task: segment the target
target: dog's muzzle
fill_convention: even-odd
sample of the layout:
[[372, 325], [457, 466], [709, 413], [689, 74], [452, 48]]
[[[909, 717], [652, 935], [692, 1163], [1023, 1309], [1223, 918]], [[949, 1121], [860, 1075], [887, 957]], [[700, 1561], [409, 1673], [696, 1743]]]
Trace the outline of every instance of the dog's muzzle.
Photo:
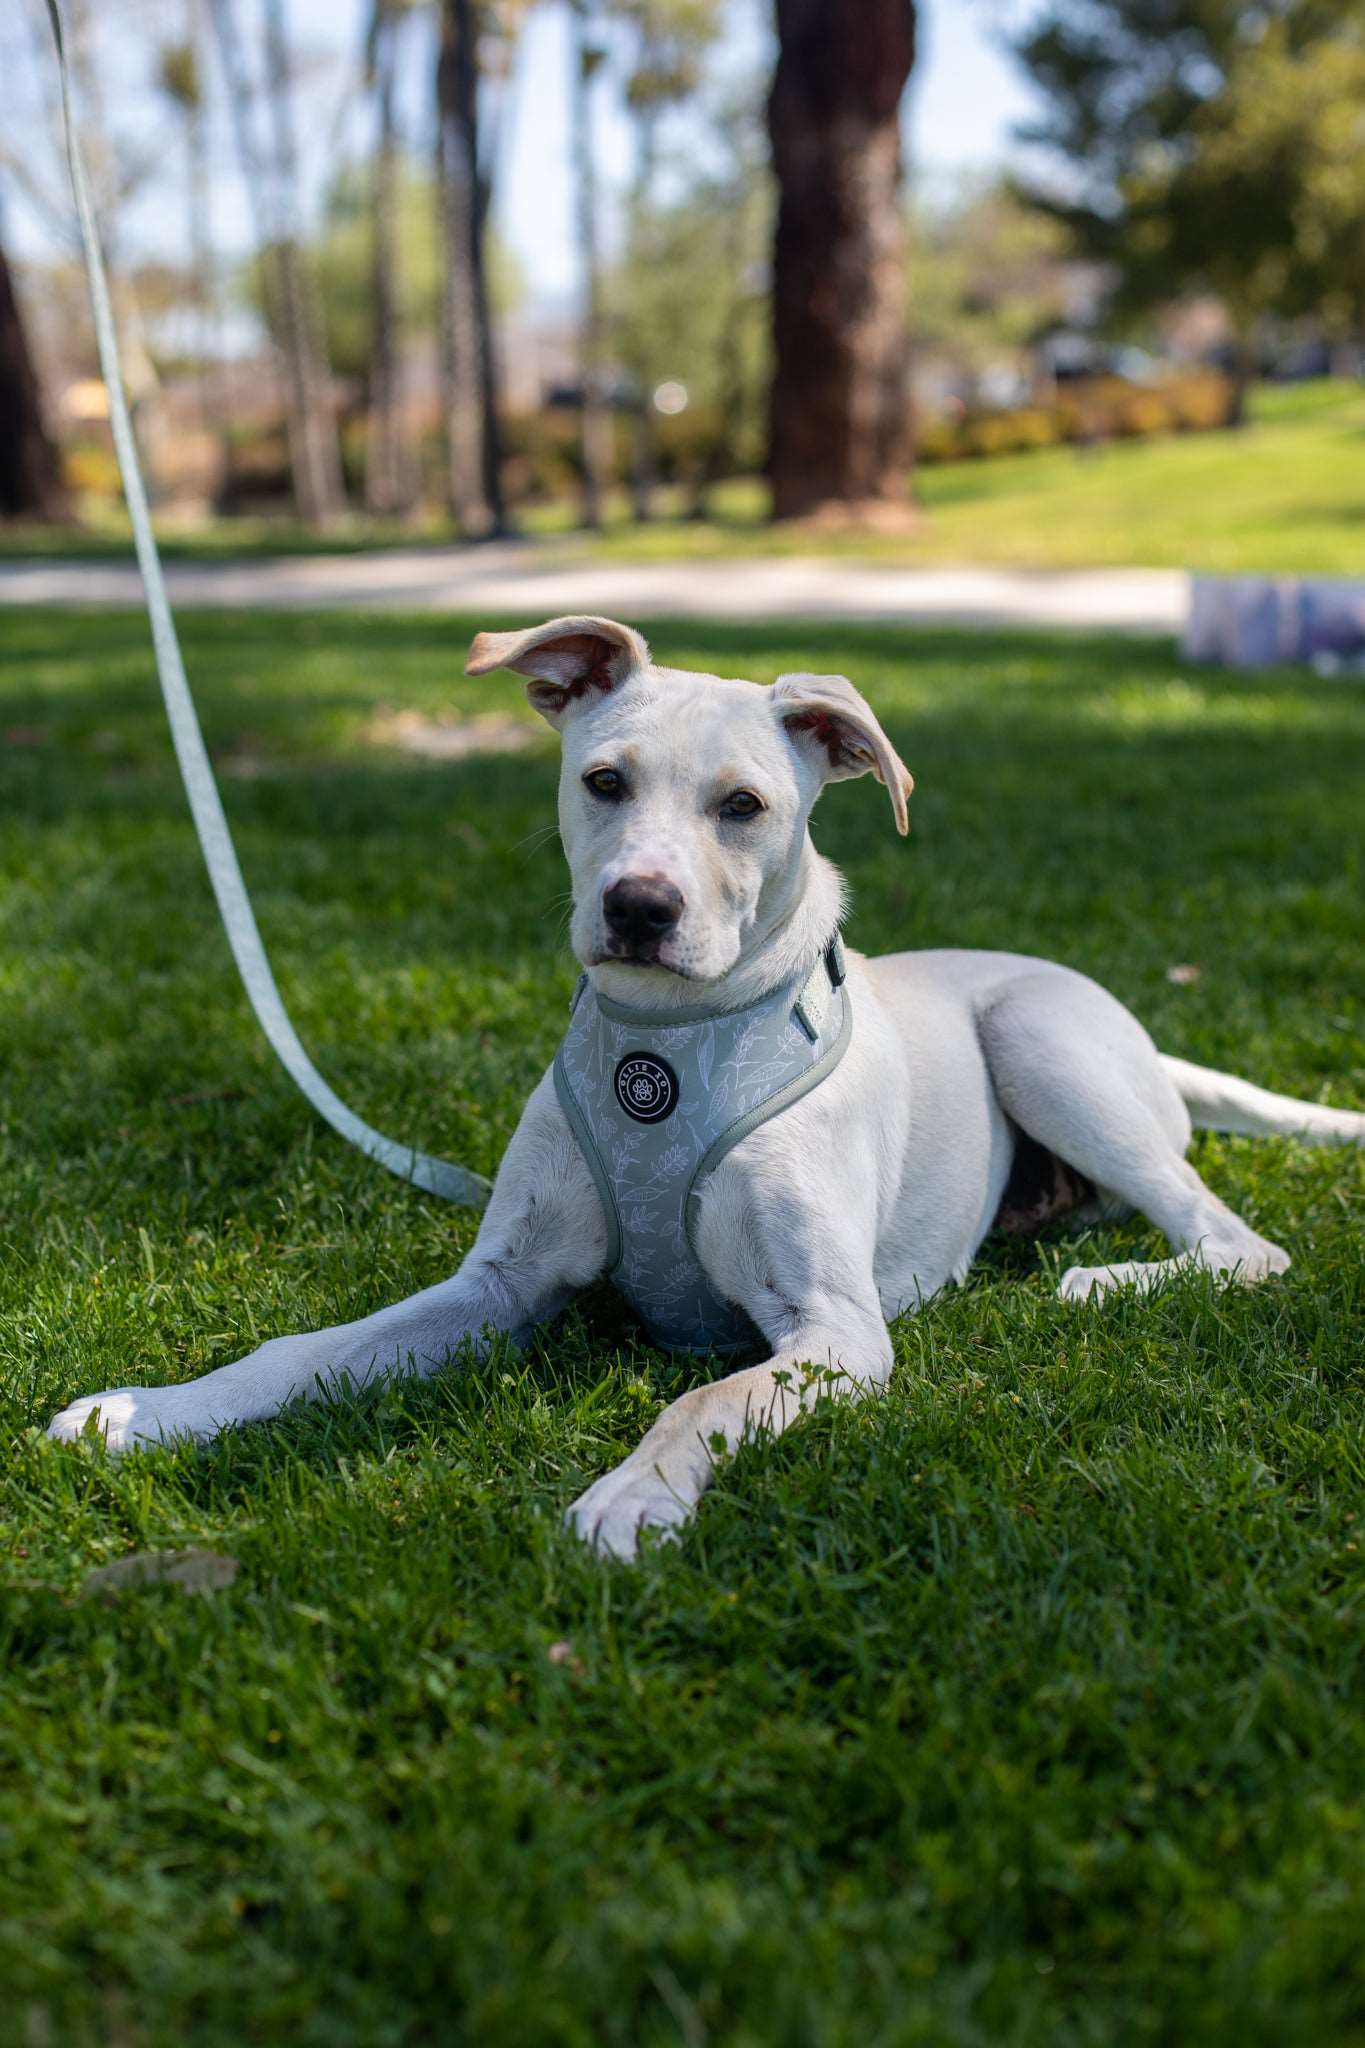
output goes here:
[[603, 894], [603, 910], [612, 958], [648, 963], [657, 959], [661, 945], [675, 932], [685, 907], [683, 894], [675, 885], [659, 877], [627, 876], [614, 883]]

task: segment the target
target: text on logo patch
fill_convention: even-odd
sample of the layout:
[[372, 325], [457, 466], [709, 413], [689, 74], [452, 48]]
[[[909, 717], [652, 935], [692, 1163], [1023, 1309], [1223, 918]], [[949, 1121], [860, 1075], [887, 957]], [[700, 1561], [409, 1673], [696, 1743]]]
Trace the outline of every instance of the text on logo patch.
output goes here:
[[635, 1121], [652, 1124], [666, 1119], [672, 1112], [678, 1100], [678, 1084], [676, 1076], [668, 1063], [652, 1055], [637, 1053], [625, 1055], [617, 1065], [615, 1077], [615, 1092], [621, 1108]]

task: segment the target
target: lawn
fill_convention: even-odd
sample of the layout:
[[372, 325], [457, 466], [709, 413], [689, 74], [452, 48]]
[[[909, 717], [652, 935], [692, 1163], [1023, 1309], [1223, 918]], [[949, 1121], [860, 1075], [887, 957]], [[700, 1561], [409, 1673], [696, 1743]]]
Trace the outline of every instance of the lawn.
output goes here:
[[[1365, 1388], [1365, 1157], [1204, 1137], [1196, 1154], [1213, 1186], [1296, 1259], [1283, 1281], [1240, 1294], [1191, 1278], [1154, 1303], [1068, 1308], [1051, 1291], [1065, 1263], [1162, 1252], [1144, 1222], [989, 1247], [969, 1283], [899, 1324], [889, 1393], [741, 1452], [679, 1547], [603, 1569], [561, 1533], [560, 1511], [702, 1367], [651, 1352], [606, 1290], [590, 1296], [530, 1350], [123, 1464], [42, 1438], [44, 1419], [78, 1391], [193, 1375], [275, 1331], [352, 1317], [447, 1273], [475, 1223], [383, 1175], [318, 1126], [263, 1048], [232, 977], [167, 750], [140, 619], [11, 613], [0, 641], [0, 1364], [8, 1423], [0, 1758], [0, 1995], [16, 2042], [373, 2048], [426, 2043], [1040, 2048], [1365, 2042]], [[844, 668], [869, 693], [919, 780], [908, 847], [869, 785], [842, 784], [821, 803], [818, 836], [853, 880], [855, 945], [996, 944], [1055, 955], [1106, 980], [1173, 1050], [1307, 1096], [1365, 1105], [1365, 693], [1290, 670], [1245, 677], [1182, 669], [1169, 649], [1086, 637], [659, 626], [661, 657], [738, 672]], [[551, 746], [439, 765], [375, 744], [375, 707], [514, 709], [514, 683], [458, 681], [466, 621], [195, 614], [183, 633], [260, 918], [302, 1033], [344, 1095], [383, 1128], [490, 1171], [560, 1030], [569, 989]], [[87, 1572], [133, 1551], [191, 1543], [239, 1560], [232, 1586], [192, 1597], [166, 1585], [82, 1598]]]
[[[1216, 571], [1365, 575], [1365, 386], [1325, 380], [1315, 384], [1262, 388], [1252, 396], [1252, 424], [1242, 431], [1192, 434], [926, 466], [915, 481], [924, 521], [911, 533], [829, 532], [798, 524], [773, 530], [765, 525], [766, 498], [755, 481], [729, 482], [712, 495], [713, 518], [697, 522], [681, 517], [678, 492], [660, 492], [660, 518], [644, 529], [630, 524], [624, 492], [613, 503], [606, 531], [594, 540], [569, 530], [576, 509], [567, 502], [528, 509], [522, 525], [551, 563], [597, 559], [703, 560], [783, 553], [850, 556], [891, 565], [977, 564], [1056, 569], [1137, 565]], [[190, 533], [167, 524], [164, 547], [171, 558], [204, 559], [450, 543], [449, 526], [398, 527], [360, 523], [323, 539], [289, 522], [242, 519]], [[128, 555], [131, 549], [120, 516], [108, 511], [94, 530], [0, 528], [0, 558]]]
[[1243, 430], [1166, 436], [1081, 451], [1067, 448], [922, 467], [915, 482], [924, 522], [910, 535], [813, 533], [798, 526], [774, 531], [759, 524], [765, 505], [756, 485], [732, 485], [716, 493], [717, 519], [706, 523], [663, 522], [643, 531], [621, 522], [596, 545], [604, 552], [630, 559], [711, 558], [743, 553], [843, 553], [890, 565], [977, 564], [1050, 570], [1129, 566], [1169, 567], [1216, 572], [1292, 572], [1365, 576], [1365, 385], [1327, 384], [1263, 389], [1253, 400], [1252, 424]]

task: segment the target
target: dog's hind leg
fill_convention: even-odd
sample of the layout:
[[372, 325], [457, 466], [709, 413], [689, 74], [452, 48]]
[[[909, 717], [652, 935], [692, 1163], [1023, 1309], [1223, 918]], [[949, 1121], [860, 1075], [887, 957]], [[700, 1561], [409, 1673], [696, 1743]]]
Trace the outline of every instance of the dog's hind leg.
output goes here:
[[1158, 1261], [1071, 1268], [1059, 1284], [1062, 1298], [1077, 1299], [1129, 1285], [1150, 1291], [1178, 1272], [1197, 1265], [1247, 1284], [1286, 1270], [1289, 1254], [1257, 1233], [1214, 1195], [1184, 1157], [1192, 1126], [1182, 1095], [1145, 1031], [1117, 1001], [1091, 981], [1063, 971], [1044, 970], [1006, 982], [981, 1005], [976, 1022], [997, 1094], [1005, 1110], [1024, 1132], [1094, 1184], [1101, 1194], [1141, 1210], [1171, 1242], [1177, 1256]]

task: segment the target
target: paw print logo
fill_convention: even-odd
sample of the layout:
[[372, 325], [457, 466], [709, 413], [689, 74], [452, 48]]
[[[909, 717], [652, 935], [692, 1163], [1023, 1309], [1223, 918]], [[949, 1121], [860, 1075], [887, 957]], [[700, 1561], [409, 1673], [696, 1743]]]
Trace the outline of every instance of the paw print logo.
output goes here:
[[677, 1103], [679, 1090], [676, 1075], [667, 1062], [652, 1055], [637, 1052], [625, 1055], [616, 1068], [615, 1091], [618, 1102], [628, 1116], [640, 1123], [653, 1124], [661, 1122], [671, 1115]]

